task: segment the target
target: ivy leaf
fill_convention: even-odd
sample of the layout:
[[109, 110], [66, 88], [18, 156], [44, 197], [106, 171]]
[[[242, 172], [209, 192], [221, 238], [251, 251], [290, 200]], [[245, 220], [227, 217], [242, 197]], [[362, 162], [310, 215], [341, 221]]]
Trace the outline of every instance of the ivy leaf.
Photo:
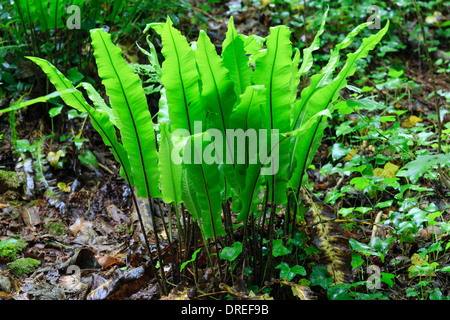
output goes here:
[[225, 259], [231, 262], [235, 260], [239, 255], [242, 251], [242, 243], [240, 242], [235, 242], [231, 247], [227, 247], [223, 248], [219, 255], [221, 257], [219, 258]]
[[446, 154], [428, 155], [418, 156], [416, 160], [411, 161], [404, 166], [399, 172], [396, 173], [397, 177], [406, 177], [410, 178], [412, 183], [416, 183], [420, 177], [431, 169], [438, 164], [441, 164], [441, 166], [450, 165], [450, 153]]
[[319, 285], [323, 288], [326, 289], [333, 283], [333, 279], [332, 278], [328, 276], [328, 272], [326, 267], [324, 266], [314, 266], [311, 274], [309, 278], [311, 282], [311, 286], [315, 286]]
[[78, 71], [76, 67], [67, 70], [67, 78], [73, 82], [73, 83], [77, 83], [83, 80], [84, 76]]
[[398, 171], [399, 167], [396, 165], [389, 162], [387, 162], [382, 170], [382, 168], [377, 168], [373, 170], [373, 175], [377, 177], [391, 177], [391, 178], [395, 177], [395, 173]]
[[375, 251], [372, 247], [363, 243], [361, 243], [356, 240], [352, 238], [349, 242], [351, 246], [352, 249], [358, 252], [360, 252], [367, 256], [373, 255], [378, 256], [380, 257], [383, 262], [384, 260], [384, 255], [380, 252]]
[[354, 185], [356, 189], [361, 190], [361, 191], [367, 187], [370, 186], [370, 182], [364, 177], [355, 177], [357, 178], [353, 178], [350, 182], [350, 184]]
[[49, 116], [52, 118], [60, 114], [61, 114], [63, 107], [61, 104], [60, 106], [54, 107], [49, 110]]
[[381, 272], [381, 281], [387, 284], [392, 288], [393, 287], [393, 283], [392, 279], [396, 276], [393, 274], [392, 274]]
[[429, 299], [432, 300], [450, 300], [450, 298], [443, 295], [439, 288], [435, 288], [430, 294]]
[[282, 245], [282, 239], [278, 239], [273, 241], [273, 248], [272, 253], [274, 257], [276, 257], [284, 255], [291, 253], [292, 249], [289, 249]]
[[422, 119], [413, 115], [412, 116], [401, 123], [401, 126], [405, 128], [411, 128], [416, 126], [416, 124], [423, 121]]
[[298, 247], [302, 248], [304, 247], [304, 243], [307, 242], [308, 239], [306, 235], [300, 232], [297, 232], [294, 237], [295, 238], [291, 238], [288, 242], [288, 244], [291, 244]]
[[351, 147], [347, 147], [347, 148], [341, 143], [335, 143], [332, 148], [332, 155], [333, 161], [339, 160], [341, 158], [349, 153], [351, 149]]
[[280, 279], [287, 279], [285, 280], [290, 281], [298, 274], [304, 276], [306, 275], [306, 271], [304, 267], [297, 265], [291, 268], [286, 262], [281, 262], [277, 267], [276, 265], [275, 269], [280, 269]]
[[98, 169], [98, 164], [97, 160], [95, 156], [90, 150], [86, 150], [86, 151], [83, 155], [79, 155], [78, 157], [82, 164], [88, 166], [92, 165], [94, 167]]
[[329, 300], [353, 300], [348, 294], [348, 290], [350, 289], [351, 285], [352, 284], [346, 283], [342, 283], [340, 284], [334, 285], [329, 287], [327, 291], [327, 296]]

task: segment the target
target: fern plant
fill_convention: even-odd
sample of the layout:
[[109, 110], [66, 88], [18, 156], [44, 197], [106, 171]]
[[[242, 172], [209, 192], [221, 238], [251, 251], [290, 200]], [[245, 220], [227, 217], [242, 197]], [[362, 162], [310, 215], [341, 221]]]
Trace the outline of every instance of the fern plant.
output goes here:
[[[66, 104], [89, 115], [93, 125], [120, 165], [120, 174], [137, 192], [137, 196], [148, 198], [158, 254], [158, 262], [162, 267], [163, 261], [152, 199], [160, 197], [174, 209], [179, 233], [186, 221], [179, 217], [182, 202], [199, 226], [206, 244], [213, 240], [217, 253], [221, 244], [230, 244], [234, 239], [232, 221], [243, 224], [243, 248], [244, 260], [265, 265], [265, 270], [270, 270], [272, 255], [268, 255], [266, 261], [256, 262], [248, 258], [248, 248], [262, 248], [256, 233], [266, 233], [265, 210], [271, 202], [268, 236], [271, 251], [274, 236], [273, 229], [277, 206], [286, 206], [285, 228], [294, 234], [301, 204], [301, 188], [307, 181], [306, 169], [310, 165], [320, 143], [334, 104], [340, 98], [339, 91], [347, 86], [347, 78], [354, 74], [357, 60], [366, 57], [387, 31], [389, 24], [363, 41], [355, 52], [348, 54], [344, 66], [334, 75], [341, 56], [340, 50], [347, 48], [358, 34], [369, 22], [356, 27], [332, 50], [328, 64], [317, 74], [312, 76], [310, 83], [298, 96], [297, 91], [300, 80], [313, 65], [313, 51], [318, 49], [325, 24], [326, 13], [321, 26], [311, 46], [303, 50], [302, 62], [300, 51], [291, 45], [289, 28], [282, 26], [273, 27], [266, 39], [238, 34], [231, 17], [220, 56], [205, 31], [201, 31], [197, 42], [189, 44], [168, 18], [166, 23], [151, 23], [146, 30], [153, 29], [162, 39], [162, 53], [165, 59], [161, 67], [154, 49], [148, 54], [163, 86], [157, 126], [152, 121], [141, 83], [121, 56], [121, 50], [112, 43], [109, 34], [100, 29], [91, 30], [92, 45], [99, 72], [110, 101], [109, 106], [89, 84], [82, 83], [95, 107], [91, 106], [84, 98], [82, 93], [49, 62], [40, 58], [30, 57], [47, 75]], [[264, 194], [262, 223], [258, 226], [254, 215], [259, 212], [260, 194]], [[165, 274], [161, 271], [160, 286], [165, 293]], [[211, 268], [214, 256], [206, 245]], [[170, 240], [174, 239], [170, 225]], [[116, 134], [116, 127], [120, 133], [120, 140]], [[264, 270], [261, 278], [268, 277]], [[155, 272], [155, 262], [150, 260]]]

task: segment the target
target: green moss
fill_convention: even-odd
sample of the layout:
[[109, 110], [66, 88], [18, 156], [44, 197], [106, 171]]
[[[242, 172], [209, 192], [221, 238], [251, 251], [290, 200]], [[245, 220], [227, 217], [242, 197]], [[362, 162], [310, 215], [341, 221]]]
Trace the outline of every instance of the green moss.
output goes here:
[[41, 261], [31, 258], [21, 258], [7, 264], [11, 271], [17, 276], [30, 273], [34, 271], [41, 263]]
[[65, 230], [65, 228], [63, 224], [59, 222], [54, 222], [49, 225], [47, 229], [50, 234], [60, 235], [64, 234]]
[[8, 190], [13, 190], [17, 189], [21, 186], [21, 182], [17, 173], [13, 171], [8, 171], [0, 170], [0, 193], [3, 193]]
[[26, 242], [22, 240], [14, 239], [7, 239], [0, 242], [0, 258], [5, 258], [11, 261], [17, 259], [19, 252], [21, 252], [26, 245]]

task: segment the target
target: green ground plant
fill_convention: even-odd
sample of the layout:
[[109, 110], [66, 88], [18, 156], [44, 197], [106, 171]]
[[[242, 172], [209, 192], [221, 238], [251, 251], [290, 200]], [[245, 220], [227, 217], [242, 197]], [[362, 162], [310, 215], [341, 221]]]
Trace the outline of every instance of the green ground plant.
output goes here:
[[[169, 19], [165, 22], [148, 25], [162, 37], [164, 61], [161, 67], [154, 55], [150, 60], [155, 70], [159, 70], [163, 87], [157, 131], [160, 135], [157, 141], [142, 86], [139, 79], [121, 57], [121, 50], [111, 43], [110, 35], [101, 30], [91, 30], [92, 45], [98, 69], [111, 102], [109, 107], [88, 83], [82, 84], [96, 108], [91, 107], [80, 92], [48, 61], [34, 57], [28, 57], [42, 68], [67, 105], [86, 113], [121, 166], [121, 175], [129, 184], [137, 188], [137, 196], [149, 198], [154, 234], [158, 233], [152, 198], [162, 197], [165, 203], [172, 204], [178, 222], [179, 206], [183, 202], [194, 222], [198, 222], [212, 269], [212, 247], [217, 252], [235, 239], [233, 228], [243, 225], [242, 260], [249, 268], [241, 272], [253, 272], [261, 282], [271, 276], [275, 266], [291, 278], [297, 274], [304, 274], [304, 268], [294, 262], [289, 265], [277, 260], [293, 250], [283, 244], [283, 238], [296, 234], [302, 186], [306, 183], [306, 171], [319, 145], [335, 102], [339, 99], [339, 91], [347, 85], [346, 79], [356, 71], [355, 61], [366, 57], [387, 31], [388, 25], [364, 40], [356, 51], [347, 55], [347, 60], [337, 75], [332, 76], [341, 57], [340, 51], [348, 47], [356, 36], [368, 23], [357, 26], [334, 50], [325, 68], [311, 79], [311, 84], [301, 92], [301, 97], [297, 99], [297, 87], [301, 78], [313, 65], [312, 52], [319, 47], [319, 40], [325, 26], [326, 12], [319, 31], [310, 47], [303, 50], [303, 59], [300, 64], [300, 50], [291, 47], [290, 31], [286, 26], [273, 27], [269, 36], [265, 40], [266, 50], [260, 50], [263, 44], [257, 37], [239, 35], [230, 18], [227, 35], [222, 46], [222, 56], [218, 56], [206, 33], [201, 31], [195, 46], [191, 47]], [[213, 147], [208, 128], [224, 134], [227, 129], [264, 129], [270, 133], [258, 141], [260, 146], [267, 146], [269, 152], [258, 160], [241, 165], [237, 160], [237, 149], [225, 148], [231, 141], [225, 140], [221, 147]], [[274, 234], [274, 225], [278, 210], [276, 204], [286, 206], [285, 234]], [[261, 173], [276, 159], [279, 165], [275, 174], [265, 176]], [[184, 157], [191, 150], [195, 150], [191, 158], [184, 158], [181, 164], [174, 161], [174, 148]], [[212, 156], [213, 162], [196, 161], [199, 154], [205, 154], [205, 150]], [[247, 161], [263, 152], [252, 154], [248, 143], [244, 150]], [[257, 207], [260, 202], [257, 195], [264, 193], [262, 206], [271, 210], [260, 212]], [[163, 265], [158, 237], [156, 237], [158, 265]], [[163, 293], [167, 291], [163, 272], [159, 284]], [[227, 271], [220, 266], [218, 270], [221, 280]], [[178, 237], [182, 236], [184, 226], [178, 224]], [[120, 130], [121, 142], [116, 137], [115, 126]], [[232, 223], [233, 212], [237, 214], [237, 225]], [[231, 153], [228, 163], [222, 160]], [[255, 70], [249, 66], [251, 60]]]
[[21, 259], [17, 259], [12, 262], [8, 263], [8, 266], [14, 275], [18, 276], [31, 273], [32, 272], [42, 263], [40, 262], [42, 261], [31, 258], [19, 258]]
[[18, 258], [19, 254], [24, 248], [26, 246], [26, 242], [22, 240], [18, 240], [13, 238], [14, 239], [10, 239], [2, 240], [0, 243], [0, 258], [6, 259], [10, 261], [14, 261]]

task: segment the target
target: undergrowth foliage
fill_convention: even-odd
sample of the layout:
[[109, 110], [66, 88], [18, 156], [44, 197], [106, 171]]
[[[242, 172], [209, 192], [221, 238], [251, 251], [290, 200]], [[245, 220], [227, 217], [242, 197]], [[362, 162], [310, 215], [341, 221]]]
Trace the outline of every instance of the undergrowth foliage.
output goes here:
[[[362, 41], [356, 51], [349, 53], [343, 67], [337, 71], [341, 53], [369, 23], [357, 26], [332, 50], [327, 65], [310, 78], [310, 84], [298, 95], [299, 80], [308, 73], [313, 64], [312, 52], [318, 49], [325, 25], [326, 13], [312, 45], [301, 52], [290, 43], [291, 32], [287, 26], [272, 27], [266, 39], [238, 34], [231, 17], [220, 56], [205, 31], [201, 31], [196, 42], [190, 45], [168, 17], [167, 22], [150, 24], [145, 30], [153, 29], [162, 39], [164, 62], [160, 65], [155, 50], [148, 53], [150, 63], [154, 66], [162, 86], [158, 123], [153, 123], [139, 78], [123, 59], [121, 50], [112, 43], [110, 35], [101, 29], [90, 30], [99, 75], [109, 98], [109, 106], [89, 83], [81, 83], [77, 88], [47, 60], [34, 57], [28, 57], [42, 69], [67, 105], [89, 115], [91, 122], [120, 165], [120, 174], [136, 192], [133, 198], [145, 234], [145, 230], [136, 197], [148, 198], [157, 253], [155, 258], [150, 253], [150, 261], [163, 294], [167, 294], [166, 274], [156, 268], [164, 266], [156, 214], [153, 199], [162, 198], [169, 209], [168, 228], [163, 220], [170, 241], [174, 242], [179, 254], [172, 264], [172, 282], [177, 281], [186, 264], [200, 244], [192, 241], [192, 221], [198, 225], [214, 278], [220, 282], [227, 281], [229, 270], [234, 270], [236, 256], [241, 256], [242, 275], [251, 273], [256, 284], [270, 279], [276, 262], [284, 257], [276, 250], [283, 248], [289, 238], [296, 239], [306, 209], [301, 200], [307, 180], [307, 171], [319, 146], [334, 105], [340, 98], [339, 90], [346, 88], [348, 78], [355, 73], [357, 60], [364, 58], [380, 42], [390, 24]], [[320, 234], [320, 247], [330, 259], [339, 256], [331, 242], [339, 240], [337, 236], [326, 243], [326, 235]], [[336, 271], [345, 263], [342, 257], [342, 263], [332, 262], [331, 273], [337, 283], [348, 279], [344, 271]], [[238, 250], [232, 259], [217, 254], [235, 243]], [[283, 232], [275, 232], [275, 220], [283, 223]], [[84, 88], [94, 107], [84, 97], [79, 88]], [[21, 105], [10, 106], [10, 111], [34, 102], [28, 101]], [[317, 217], [308, 217], [315, 223], [328, 220]], [[315, 206], [310, 212], [314, 215], [323, 215]], [[176, 229], [172, 224], [172, 212], [176, 218]], [[318, 233], [333, 229], [322, 227]], [[260, 133], [254, 140], [253, 132]]]

